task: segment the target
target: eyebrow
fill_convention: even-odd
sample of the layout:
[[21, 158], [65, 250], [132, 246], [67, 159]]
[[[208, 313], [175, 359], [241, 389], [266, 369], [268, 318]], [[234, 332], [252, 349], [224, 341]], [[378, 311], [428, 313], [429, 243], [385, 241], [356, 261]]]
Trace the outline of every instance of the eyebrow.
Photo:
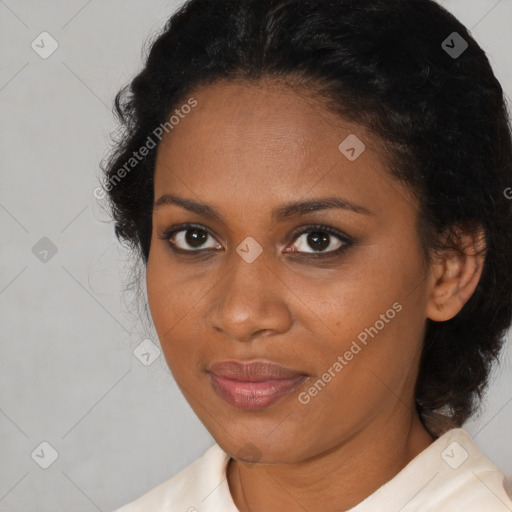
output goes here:
[[[324, 198], [319, 198], [306, 201], [301, 201], [289, 202], [274, 208], [272, 211], [272, 219], [276, 221], [283, 221], [287, 219], [300, 216], [312, 212], [328, 209], [342, 209], [365, 215], [375, 215], [369, 209], [342, 198], [336, 197], [328, 197]], [[204, 203], [170, 194], [164, 194], [153, 205], [154, 211], [165, 205], [176, 205], [199, 215], [222, 221], [222, 215], [213, 207]]]

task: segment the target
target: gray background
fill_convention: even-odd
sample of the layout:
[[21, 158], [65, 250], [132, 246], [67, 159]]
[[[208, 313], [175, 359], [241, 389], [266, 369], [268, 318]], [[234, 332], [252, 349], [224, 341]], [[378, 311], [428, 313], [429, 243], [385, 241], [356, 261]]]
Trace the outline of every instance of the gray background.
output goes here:
[[[0, 230], [2, 237], [0, 259], [0, 328], [2, 344], [0, 414], [0, 511], [109, 511], [131, 500], [170, 477], [200, 456], [213, 440], [184, 400], [160, 355], [147, 367], [132, 352], [147, 337], [158, 343], [152, 327], [138, 317], [132, 294], [125, 291], [130, 268], [129, 253], [116, 242], [107, 214], [93, 195], [99, 175], [99, 162], [105, 155], [109, 135], [115, 127], [111, 107], [114, 95], [141, 67], [143, 43], [157, 32], [180, 2], [168, 1], [75, 0], [71, 1], [0, 0], [0, 117], [1, 135]], [[490, 61], [508, 96], [512, 98], [512, 0], [448, 0], [441, 2], [462, 21], [489, 55]], [[495, 373], [480, 416], [465, 425], [485, 454], [512, 479], [512, 351], [509, 344]], [[45, 30], [58, 42], [58, 48], [47, 60], [40, 57], [30, 45]], [[47, 470], [39, 466], [51, 461], [52, 450], [39, 444], [46, 440], [59, 455]], [[46, 236], [57, 249], [56, 254], [40, 252], [50, 246]]]

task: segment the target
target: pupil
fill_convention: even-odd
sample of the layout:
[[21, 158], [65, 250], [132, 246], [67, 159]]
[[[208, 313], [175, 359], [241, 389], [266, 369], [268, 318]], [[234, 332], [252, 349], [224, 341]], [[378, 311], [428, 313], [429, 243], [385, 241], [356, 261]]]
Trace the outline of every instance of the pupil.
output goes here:
[[186, 242], [191, 246], [196, 247], [200, 246], [204, 244], [207, 238], [207, 234], [203, 231], [198, 229], [189, 229], [186, 233]]
[[329, 244], [329, 235], [321, 232], [311, 232], [308, 236], [307, 240], [314, 250], [321, 250], [326, 248]]

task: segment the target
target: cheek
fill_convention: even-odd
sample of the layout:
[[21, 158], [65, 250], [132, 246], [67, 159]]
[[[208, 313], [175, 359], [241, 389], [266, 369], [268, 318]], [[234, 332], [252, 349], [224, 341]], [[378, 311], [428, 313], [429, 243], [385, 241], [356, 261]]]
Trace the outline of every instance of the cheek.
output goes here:
[[[149, 306], [158, 334], [166, 334], [176, 324], [190, 311], [194, 303], [196, 293], [193, 279], [185, 278], [185, 273], [180, 270], [180, 266], [173, 263], [161, 241], [157, 240], [151, 247], [146, 270], [146, 282]], [[165, 336], [159, 341], [164, 342]]]
[[[178, 266], [171, 268], [169, 260], [164, 251], [153, 250], [149, 256], [146, 272], [146, 280], [148, 303], [155, 328], [165, 358], [170, 370], [177, 379], [184, 382], [190, 380], [189, 373], [194, 371], [195, 366], [201, 359], [201, 352], [204, 348], [203, 343], [204, 333], [199, 332], [200, 328], [197, 316], [210, 287], [196, 280], [184, 277], [184, 273], [179, 271]], [[190, 364], [182, 364], [185, 360]]]
[[342, 362], [344, 377], [335, 379], [339, 385], [354, 387], [368, 384], [367, 379], [371, 379], [370, 370], [393, 383], [402, 378], [421, 348], [425, 318], [425, 273], [419, 251], [411, 245], [401, 247], [397, 245], [391, 246], [382, 243], [366, 247], [327, 281], [312, 287], [311, 280], [297, 281], [295, 291], [300, 282], [300, 294], [305, 298], [304, 303], [312, 308], [304, 309], [304, 317], [309, 324], [307, 328], [318, 333], [318, 343], [311, 347], [313, 356], [318, 362], [316, 367], [320, 375], [332, 367], [340, 355], [346, 362]]
[[181, 289], [175, 274], [169, 267], [169, 263], [165, 261], [159, 252], [164, 252], [151, 249], [149, 257], [146, 272], [146, 280], [148, 303], [155, 329], [166, 358], [170, 347], [173, 346], [169, 342], [175, 335], [176, 331], [180, 325], [180, 319], [183, 319], [186, 315], [188, 307], [188, 302], [183, 294], [187, 292]]
[[377, 250], [377, 243], [357, 251], [350, 260], [346, 260], [340, 268], [323, 279], [295, 274], [291, 288], [305, 306], [304, 311], [305, 318], [309, 318], [309, 328], [323, 333], [335, 341], [353, 339], [363, 330], [372, 326], [377, 322], [379, 327], [397, 323], [395, 317], [407, 315], [397, 315], [395, 302], [409, 315], [415, 310], [420, 311], [423, 306], [424, 289], [422, 285], [423, 273], [420, 262], [414, 257], [398, 250]]
[[146, 283], [149, 308], [157, 331], [159, 335], [162, 328], [173, 319], [169, 317], [174, 310], [172, 302], [173, 293], [172, 292], [172, 284], [169, 279], [169, 273], [165, 271], [156, 251], [152, 248], [149, 255], [146, 271]]

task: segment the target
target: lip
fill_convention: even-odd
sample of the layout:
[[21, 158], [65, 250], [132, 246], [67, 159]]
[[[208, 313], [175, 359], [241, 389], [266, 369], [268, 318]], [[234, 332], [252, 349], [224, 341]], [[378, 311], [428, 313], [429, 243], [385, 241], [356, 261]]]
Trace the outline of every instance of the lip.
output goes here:
[[254, 410], [266, 408], [293, 391], [309, 377], [309, 375], [290, 369], [278, 364], [267, 361], [261, 361], [241, 362], [232, 360], [213, 363], [208, 368], [210, 383], [214, 391], [229, 404], [242, 410]]

